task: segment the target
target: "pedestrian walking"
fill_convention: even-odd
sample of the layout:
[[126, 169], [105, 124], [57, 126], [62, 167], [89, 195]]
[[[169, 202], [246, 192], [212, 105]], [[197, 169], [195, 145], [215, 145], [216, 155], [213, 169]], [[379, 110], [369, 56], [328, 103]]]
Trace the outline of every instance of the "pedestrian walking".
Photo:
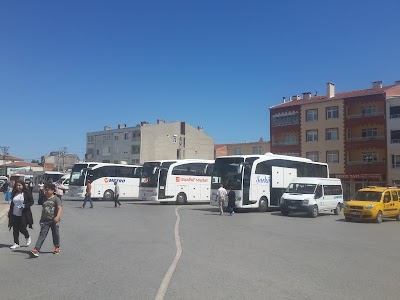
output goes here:
[[217, 191], [217, 196], [218, 204], [220, 211], [220, 215], [223, 215], [223, 209], [224, 203], [227, 193], [226, 189], [224, 188], [222, 184], [220, 184], [220, 186], [218, 190]]
[[31, 194], [33, 194], [33, 189], [34, 185], [32, 180], [30, 180], [28, 184], [28, 187]]
[[27, 229], [27, 226], [32, 229], [33, 221], [31, 207], [34, 203], [32, 195], [27, 188], [23, 180], [17, 180], [11, 193], [11, 202], [10, 209], [8, 213], [9, 222], [8, 225], [9, 229], [13, 228], [13, 232], [14, 244], [10, 248], [14, 250], [20, 247], [19, 238], [20, 231], [24, 236], [26, 240], [26, 244], [28, 247], [31, 243], [31, 238]]
[[55, 193], [62, 202], [62, 197], [64, 193], [65, 188], [61, 181], [57, 181], [55, 184], [55, 189], [56, 187]]
[[236, 196], [235, 191], [231, 188], [228, 194], [228, 202], [227, 209], [231, 216], [235, 213], [234, 210], [235, 206]]
[[92, 187], [91, 182], [92, 181], [88, 180], [86, 182], [86, 191], [83, 206], [82, 204], [82, 208], [84, 208], [86, 204], [87, 201], [89, 201], [91, 205], [91, 208], [93, 208], [93, 203], [91, 197], [91, 189]]
[[39, 257], [39, 252], [45, 240], [50, 229], [51, 228], [54, 248], [53, 254], [60, 254], [60, 234], [59, 229], [60, 223], [60, 219], [62, 212], [62, 205], [61, 201], [58, 196], [54, 194], [56, 188], [53, 183], [46, 183], [44, 187], [45, 195], [45, 200], [42, 206], [42, 212], [40, 222], [41, 227], [40, 232], [38, 239], [34, 248], [31, 252], [34, 257]]
[[118, 203], [119, 205], [120, 208], [121, 206], [121, 204], [119, 200], [118, 200], [120, 192], [119, 184], [118, 186], [117, 181], [115, 181], [114, 184], [115, 189], [114, 190], [114, 200], [115, 206], [116, 208]]
[[43, 203], [44, 197], [45, 199], [44, 189], [44, 185], [43, 181], [40, 181], [40, 183], [38, 185], [39, 192], [38, 205], [42, 205]]

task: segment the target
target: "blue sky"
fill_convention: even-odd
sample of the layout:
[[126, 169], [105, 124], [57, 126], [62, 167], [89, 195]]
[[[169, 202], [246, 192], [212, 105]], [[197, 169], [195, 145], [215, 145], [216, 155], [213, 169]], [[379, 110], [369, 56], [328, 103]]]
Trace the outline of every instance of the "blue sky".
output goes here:
[[83, 158], [85, 151], [85, 136], [87, 132], [101, 131], [106, 124], [116, 128], [119, 122], [131, 127], [142, 121], [153, 123], [158, 119], [169, 121], [184, 121], [195, 127], [200, 126], [218, 143], [256, 142], [261, 138], [269, 141], [269, 107], [280, 103], [283, 96], [288, 97], [305, 92], [324, 94], [326, 82], [334, 82], [337, 92], [369, 88], [372, 81], [381, 80], [386, 86], [400, 79], [400, 44], [399, 1], [294, 1], [180, 0], [158, 1], [110, 0], [28, 1], [0, 1], [0, 93], [2, 128], [0, 146], [10, 146], [9, 154], [31, 161], [63, 147]]

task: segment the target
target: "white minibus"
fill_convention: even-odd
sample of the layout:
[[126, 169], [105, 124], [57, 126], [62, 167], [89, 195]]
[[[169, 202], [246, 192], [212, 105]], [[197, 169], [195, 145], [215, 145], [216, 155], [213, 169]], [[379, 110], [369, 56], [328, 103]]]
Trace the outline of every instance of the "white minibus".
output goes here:
[[319, 212], [334, 212], [337, 216], [340, 212], [343, 205], [343, 191], [341, 181], [340, 179], [332, 178], [301, 177], [293, 179], [282, 196], [281, 198], [280, 205], [281, 213], [286, 216], [291, 212], [297, 211], [306, 212], [312, 217], [317, 217]]

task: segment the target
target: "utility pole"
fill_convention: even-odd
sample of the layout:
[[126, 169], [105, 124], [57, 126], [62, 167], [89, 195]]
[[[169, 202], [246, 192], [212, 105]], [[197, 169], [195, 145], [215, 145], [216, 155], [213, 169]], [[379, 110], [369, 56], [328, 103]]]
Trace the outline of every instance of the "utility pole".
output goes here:
[[8, 151], [10, 147], [8, 146], [0, 146], [1, 152], [2, 150], [3, 160], [3, 168], [4, 176], [7, 176], [6, 168], [5, 167], [6, 163], [5, 161], [7, 154], [8, 156]]
[[67, 152], [67, 147], [64, 147], [63, 150], [62, 155], [63, 159], [62, 164], [62, 172], [65, 173], [65, 156]]

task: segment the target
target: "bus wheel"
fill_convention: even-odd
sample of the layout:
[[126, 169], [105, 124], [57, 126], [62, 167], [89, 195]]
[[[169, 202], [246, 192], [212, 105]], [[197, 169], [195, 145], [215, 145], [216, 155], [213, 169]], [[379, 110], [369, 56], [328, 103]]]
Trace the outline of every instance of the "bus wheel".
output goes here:
[[261, 212], [266, 212], [268, 210], [268, 206], [267, 199], [264, 197], [259, 200], [259, 204], [258, 211]]
[[177, 196], [176, 200], [176, 204], [182, 205], [187, 203], [187, 198], [185, 194], [183, 193], [179, 193]]
[[104, 200], [109, 201], [113, 200], [114, 196], [114, 195], [113, 191], [109, 190], [107, 190], [104, 192], [103, 199]]
[[336, 215], [339, 215], [341, 211], [341, 206], [339, 202], [334, 210], [334, 214]]
[[316, 218], [317, 217], [319, 212], [318, 211], [318, 207], [319, 206], [315, 205], [311, 208], [310, 215], [312, 218]]

